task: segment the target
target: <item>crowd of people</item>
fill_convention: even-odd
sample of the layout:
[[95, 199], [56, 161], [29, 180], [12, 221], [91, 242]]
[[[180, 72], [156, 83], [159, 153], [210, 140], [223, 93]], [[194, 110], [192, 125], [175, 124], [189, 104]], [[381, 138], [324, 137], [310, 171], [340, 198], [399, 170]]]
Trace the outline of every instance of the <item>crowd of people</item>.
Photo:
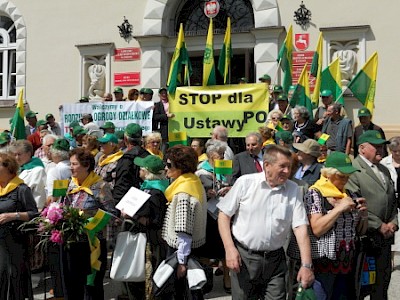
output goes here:
[[[363, 107], [357, 112], [361, 124], [354, 128], [341, 105], [333, 102], [331, 90], [321, 91], [322, 104], [313, 117], [303, 106], [289, 107], [289, 98], [278, 85], [273, 90], [267, 122], [244, 137], [245, 151], [234, 151], [238, 148], [230, 138], [227, 128], [216, 125], [209, 138], [192, 138], [189, 146], [179, 145], [168, 147], [168, 119], [175, 117], [169, 110], [166, 88], [159, 89], [160, 102], [154, 106], [153, 132], [144, 136], [139, 124], [129, 123], [123, 131], [116, 131], [113, 123], [109, 121], [99, 128], [90, 114], [83, 114], [79, 122], [70, 123], [70, 132], [64, 135], [53, 114], [47, 114], [44, 120], [38, 120], [34, 111], [27, 112], [26, 140], [13, 141], [7, 131], [0, 134], [0, 238], [0, 299], [33, 299], [30, 278], [30, 268], [48, 267], [51, 273], [53, 298], [76, 299], [104, 299], [103, 281], [107, 268], [107, 254], [112, 253], [123, 219], [130, 219], [136, 230], [147, 234], [146, 259], [151, 266], [143, 282], [122, 282], [120, 299], [170, 299], [203, 298], [203, 289], [188, 289], [188, 259], [195, 258], [206, 268], [213, 268], [215, 276], [222, 275], [224, 291], [232, 294], [232, 299], [295, 299], [297, 287], [313, 288], [319, 299], [360, 299], [369, 293], [371, 299], [386, 299], [393, 263], [393, 252], [399, 250], [400, 240], [395, 241], [395, 234], [398, 230], [398, 175], [400, 168], [400, 137], [394, 137], [387, 141], [382, 129], [371, 122], [371, 112]], [[95, 274], [94, 285], [87, 285], [85, 280], [63, 269], [63, 252], [51, 247], [48, 257], [40, 267], [26, 257], [28, 245], [17, 231], [18, 225], [31, 219], [54, 201], [79, 208], [92, 217], [100, 207], [114, 216], [104, 231], [99, 231], [101, 269]], [[178, 262], [173, 279], [158, 297], [153, 295], [152, 275], [163, 260], [174, 254]], [[132, 186], [142, 190], [151, 196], [133, 217], [115, 207]], [[125, 100], [121, 87], [114, 90], [115, 101], [152, 101], [152, 89], [131, 90]], [[360, 283], [366, 256], [374, 258], [375, 282]], [[67, 196], [58, 198], [53, 195], [54, 180], [68, 179]], [[232, 174], [220, 174], [214, 170], [216, 160], [232, 160]], [[105, 101], [112, 101], [112, 94], [105, 94]], [[362, 246], [365, 240], [370, 243], [367, 251]], [[268, 83], [268, 74], [259, 79]], [[83, 275], [87, 266], [81, 265]]]

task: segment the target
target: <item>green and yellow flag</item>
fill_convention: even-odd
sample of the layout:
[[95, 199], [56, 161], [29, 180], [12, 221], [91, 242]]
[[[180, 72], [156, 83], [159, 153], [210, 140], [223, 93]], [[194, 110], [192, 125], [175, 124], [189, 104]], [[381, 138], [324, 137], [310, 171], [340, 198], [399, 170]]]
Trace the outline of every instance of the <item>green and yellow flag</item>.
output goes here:
[[90, 218], [88, 223], [84, 227], [87, 233], [89, 239], [89, 243], [91, 252], [90, 256], [90, 260], [92, 272], [91, 274], [87, 276], [87, 285], [94, 286], [94, 282], [97, 271], [99, 271], [101, 266], [101, 262], [99, 259], [101, 252], [100, 246], [100, 242], [96, 235], [100, 231], [107, 225], [110, 220], [112, 216], [111, 214], [99, 208], [95, 215], [91, 218]]
[[203, 61], [203, 86], [215, 85], [216, 83], [216, 78], [214, 61], [213, 48], [213, 21], [211, 17], [210, 20], [209, 27], [208, 31], [206, 44]]
[[321, 82], [321, 90], [325, 90], [327, 89], [332, 91], [332, 95], [334, 100], [334, 102], [338, 102], [344, 106], [344, 99], [342, 93], [341, 76], [341, 72], [339, 58], [336, 58], [329, 66], [322, 71]]
[[312, 118], [313, 114], [313, 107], [310, 96], [309, 82], [309, 78], [307, 70], [307, 63], [306, 63], [303, 68], [302, 72], [300, 76], [292, 97], [290, 101], [290, 104], [293, 108], [297, 105], [306, 107], [307, 109], [310, 113], [310, 118]]
[[217, 174], [229, 175], [232, 174], [232, 168], [233, 164], [232, 160], [215, 160], [214, 163], [214, 173]]
[[329, 135], [325, 133], [323, 134], [319, 137], [319, 138], [317, 142], [321, 145], [325, 145], [327, 140], [329, 139], [330, 135]]
[[283, 44], [280, 49], [277, 61], [280, 63], [281, 68], [284, 73], [283, 81], [282, 83], [283, 91], [287, 94], [290, 86], [292, 85], [292, 63], [293, 41], [293, 34], [292, 25], [290, 25], [287, 35]]
[[[192, 73], [191, 66], [184, 38], [183, 24], [181, 22], [179, 31], [176, 45], [174, 53], [171, 62], [168, 79], [167, 81], [168, 91], [170, 95], [174, 96], [175, 92], [178, 82], [182, 85], [182, 84], [186, 84], [188, 79]], [[182, 66], [184, 66], [184, 78], [182, 81]]]
[[69, 183], [69, 180], [67, 179], [63, 180], [54, 180], [53, 185], [53, 190], [52, 195], [55, 197], [59, 197], [66, 196]]
[[18, 101], [14, 115], [11, 122], [11, 132], [13, 137], [18, 140], [22, 139], [26, 139], [25, 130], [24, 120], [25, 116], [24, 108], [23, 95], [23, 89], [21, 89], [19, 93]]
[[224, 39], [224, 43], [221, 50], [218, 63], [218, 69], [221, 75], [223, 76], [224, 80], [224, 84], [226, 84], [228, 79], [229, 73], [229, 69], [232, 57], [233, 57], [231, 39], [231, 24], [230, 17], [228, 17], [227, 20], [227, 26]]
[[378, 63], [378, 53], [374, 52], [362, 68], [356, 75], [349, 84], [348, 87], [352, 92], [355, 97], [366, 107], [370, 110], [372, 115], [374, 108], [374, 100], [375, 94], [377, 73]]
[[316, 50], [313, 57], [310, 73], [311, 74], [316, 78], [315, 83], [315, 85], [313, 93], [311, 100], [314, 108], [318, 107], [321, 83], [322, 64], [323, 50], [323, 37], [322, 32], [320, 32], [317, 44]]
[[187, 133], [185, 132], [169, 132], [168, 136], [169, 140], [168, 143], [170, 148], [176, 145], [183, 145], [187, 146], [188, 144], [187, 137]]

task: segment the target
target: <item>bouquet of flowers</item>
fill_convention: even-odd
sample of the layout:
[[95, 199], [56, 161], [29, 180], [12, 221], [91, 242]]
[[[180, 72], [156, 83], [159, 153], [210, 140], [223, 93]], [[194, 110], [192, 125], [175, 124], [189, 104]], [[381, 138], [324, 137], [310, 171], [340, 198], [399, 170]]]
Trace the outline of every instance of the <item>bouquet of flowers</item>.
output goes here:
[[50, 242], [61, 245], [68, 249], [71, 243], [82, 241], [88, 237], [84, 228], [88, 221], [88, 216], [81, 210], [68, 205], [64, 205], [59, 203], [51, 203], [48, 207], [44, 208], [39, 216], [21, 225], [21, 229], [27, 231], [32, 229], [32, 224], [40, 237], [40, 241], [36, 247], [45, 247]]

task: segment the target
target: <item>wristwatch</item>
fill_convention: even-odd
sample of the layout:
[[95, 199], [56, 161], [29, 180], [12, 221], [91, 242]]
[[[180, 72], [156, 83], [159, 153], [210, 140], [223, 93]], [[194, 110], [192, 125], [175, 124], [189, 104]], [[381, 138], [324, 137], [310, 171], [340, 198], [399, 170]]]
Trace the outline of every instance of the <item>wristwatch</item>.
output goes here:
[[312, 269], [313, 269], [313, 264], [311, 263], [302, 263], [301, 266], [305, 268]]
[[20, 220], [21, 216], [20, 216], [19, 212], [16, 212], [15, 214], [16, 220]]

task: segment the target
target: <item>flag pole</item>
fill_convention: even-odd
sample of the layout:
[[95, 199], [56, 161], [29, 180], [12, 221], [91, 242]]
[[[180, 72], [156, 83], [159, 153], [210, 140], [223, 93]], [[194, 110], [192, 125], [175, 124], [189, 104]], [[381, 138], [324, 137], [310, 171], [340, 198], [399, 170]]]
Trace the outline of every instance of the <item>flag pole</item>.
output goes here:
[[276, 85], [276, 81], [278, 74], [281, 62], [282, 59], [280, 59], [278, 63], [277, 69], [275, 75], [273, 82], [274, 85]]
[[[346, 89], [345, 89], [343, 90], [342, 90], [341, 94], [335, 99], [334, 103], [337, 103], [342, 96], [343, 96]], [[344, 105], [343, 106], [344, 108]]]

